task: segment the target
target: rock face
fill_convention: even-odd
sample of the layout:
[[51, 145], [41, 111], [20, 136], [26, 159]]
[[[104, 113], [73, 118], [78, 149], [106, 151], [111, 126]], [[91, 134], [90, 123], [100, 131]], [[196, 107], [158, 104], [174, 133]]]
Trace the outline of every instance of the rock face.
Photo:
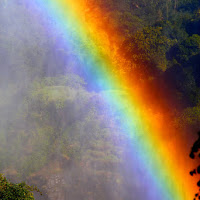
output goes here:
[[66, 200], [65, 196], [64, 185], [66, 184], [64, 180], [62, 175], [58, 174], [54, 175], [52, 175], [48, 180], [46, 185], [46, 189], [48, 197], [49, 200]]

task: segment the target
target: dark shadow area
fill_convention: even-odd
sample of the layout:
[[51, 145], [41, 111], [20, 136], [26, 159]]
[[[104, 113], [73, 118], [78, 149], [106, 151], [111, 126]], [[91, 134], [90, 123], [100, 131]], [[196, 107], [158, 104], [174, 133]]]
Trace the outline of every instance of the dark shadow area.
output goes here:
[[[198, 132], [198, 138], [193, 145], [191, 149], [190, 157], [191, 159], [195, 159], [196, 158], [196, 154], [198, 154], [197, 157], [197, 159], [200, 158], [200, 151], [199, 153], [200, 147], [200, 132]], [[197, 168], [191, 171], [190, 170], [190, 174], [192, 177], [195, 173], [195, 175], [200, 174], [200, 164]], [[199, 190], [195, 195], [195, 196], [194, 200], [199, 199], [200, 199], [200, 179], [197, 183], [198, 188], [199, 186]]]

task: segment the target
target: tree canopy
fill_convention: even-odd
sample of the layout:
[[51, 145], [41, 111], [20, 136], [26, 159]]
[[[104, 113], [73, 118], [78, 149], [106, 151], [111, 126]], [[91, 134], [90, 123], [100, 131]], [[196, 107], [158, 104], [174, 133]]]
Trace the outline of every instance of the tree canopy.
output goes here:
[[15, 184], [8, 181], [6, 177], [1, 174], [0, 175], [0, 199], [3, 200], [34, 200], [34, 197], [32, 191], [39, 191], [36, 187], [32, 187], [23, 182], [21, 183]]

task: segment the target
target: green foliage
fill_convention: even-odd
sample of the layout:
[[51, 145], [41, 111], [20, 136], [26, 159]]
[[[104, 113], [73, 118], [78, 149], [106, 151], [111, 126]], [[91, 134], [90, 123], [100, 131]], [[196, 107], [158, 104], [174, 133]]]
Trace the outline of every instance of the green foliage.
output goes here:
[[199, 127], [200, 119], [200, 106], [195, 106], [197, 107], [189, 107], [184, 110], [183, 111], [179, 117], [175, 119], [175, 123], [177, 127], [182, 128], [187, 128], [192, 127], [196, 129], [200, 128]]
[[146, 65], [147, 68], [150, 67], [156, 68], [161, 71], [165, 71], [167, 67], [167, 63], [166, 54], [167, 51], [173, 44], [175, 42], [162, 35], [162, 28], [160, 27], [145, 27], [142, 31], [138, 31], [134, 36], [128, 39], [124, 42], [123, 47], [125, 54], [125, 56], [129, 58], [134, 62], [140, 65]]
[[193, 12], [196, 10], [197, 10], [200, 4], [198, 0], [180, 0], [179, 5], [179, 10], [183, 11], [187, 11], [195, 13]]
[[179, 45], [178, 44], [177, 51], [177, 55], [176, 53], [177, 60], [181, 63], [183, 63], [189, 60], [191, 57], [196, 55], [200, 53], [200, 36], [196, 34], [193, 35], [189, 37], [185, 40]]
[[111, 23], [111, 26], [115, 28], [118, 32], [122, 34], [124, 40], [125, 39], [131, 36], [131, 35], [144, 27], [145, 23], [142, 19], [137, 16], [132, 14], [131, 12], [125, 11], [117, 11], [119, 12], [114, 11], [110, 13], [108, 19], [109, 19], [109, 23]]
[[32, 187], [27, 185], [23, 182], [23, 183], [16, 184], [9, 182], [1, 173], [0, 176], [0, 199], [3, 200], [34, 200], [34, 197], [32, 191], [39, 191], [36, 187]]

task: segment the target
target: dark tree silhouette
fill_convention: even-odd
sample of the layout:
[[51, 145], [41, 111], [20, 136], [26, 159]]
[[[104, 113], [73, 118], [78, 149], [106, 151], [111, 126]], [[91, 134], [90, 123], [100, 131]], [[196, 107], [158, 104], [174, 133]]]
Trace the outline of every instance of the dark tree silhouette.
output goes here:
[[[200, 157], [200, 130], [198, 133], [198, 137], [197, 142], [196, 140], [191, 149], [190, 155], [190, 158], [195, 159], [195, 154], [198, 154], [199, 159]], [[190, 175], [193, 176], [195, 174], [200, 174], [200, 164], [197, 168], [191, 171], [190, 170]], [[197, 192], [195, 195], [195, 196], [194, 200], [198, 199], [200, 200], [200, 179], [197, 183], [197, 185], [199, 188], [198, 194]]]

